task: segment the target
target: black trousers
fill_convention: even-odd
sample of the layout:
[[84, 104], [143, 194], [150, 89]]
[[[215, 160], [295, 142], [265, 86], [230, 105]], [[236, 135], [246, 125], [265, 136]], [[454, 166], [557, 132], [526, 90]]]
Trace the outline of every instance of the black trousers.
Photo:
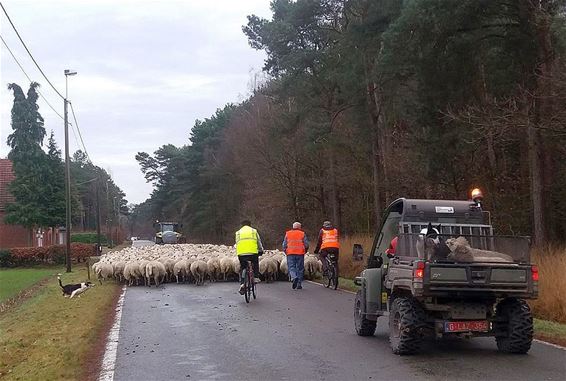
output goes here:
[[255, 278], [259, 277], [259, 255], [255, 254], [250, 254], [252, 255], [239, 255], [238, 257], [240, 264], [241, 268], [240, 275], [240, 284], [244, 284], [244, 279], [242, 275], [244, 269], [247, 268], [247, 262], [251, 260], [253, 268]]

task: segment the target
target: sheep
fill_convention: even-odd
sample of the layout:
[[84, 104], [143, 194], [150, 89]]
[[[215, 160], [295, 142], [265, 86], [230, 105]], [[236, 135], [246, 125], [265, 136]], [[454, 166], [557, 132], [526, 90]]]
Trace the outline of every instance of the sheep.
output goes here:
[[457, 262], [486, 262], [509, 263], [513, 263], [513, 258], [507, 254], [491, 251], [472, 248], [465, 237], [460, 236], [460, 237], [447, 239], [446, 244], [451, 252], [448, 256], [448, 259]]
[[[306, 278], [313, 280], [317, 272], [318, 268], [318, 261], [315, 257], [310, 255], [306, 255], [304, 261], [304, 272]], [[322, 267], [322, 262], [321, 265]]]
[[234, 257], [233, 259], [232, 257], [232, 269], [234, 273], [238, 278], [239, 280], [241, 269], [241, 265], [238, 257]]
[[124, 261], [119, 261], [114, 263], [113, 264], [113, 274], [115, 278], [118, 282], [121, 282], [123, 280], [124, 276], [123, 272], [126, 264]]
[[193, 276], [197, 285], [201, 285], [204, 283], [204, 279], [207, 273], [208, 268], [206, 262], [202, 260], [199, 259], [194, 262], [191, 265], [190, 269]]
[[136, 285], [139, 285], [139, 280], [144, 277], [143, 276], [140, 270], [139, 262], [131, 261], [127, 263], [126, 264], [124, 268], [123, 273], [123, 274], [126, 281], [128, 281], [128, 286], [132, 286], [135, 279]]
[[179, 277], [181, 277], [182, 282], [185, 282], [187, 273], [187, 260], [183, 259], [181, 259], [175, 263], [173, 272], [176, 278], [177, 283], [179, 283]]
[[94, 271], [97, 276], [97, 278], [102, 285], [102, 279], [106, 280], [112, 278], [114, 273], [114, 269], [110, 263], [100, 263], [100, 262], [93, 265], [93, 267]]
[[278, 268], [277, 263], [274, 259], [270, 258], [263, 258], [259, 263], [259, 271], [261, 275], [263, 275], [267, 283], [271, 280], [275, 280], [277, 276]]
[[287, 257], [285, 256], [282, 260], [279, 266], [279, 271], [288, 278], [289, 278], [288, 268], [287, 263]]
[[218, 258], [217, 257], [213, 257], [208, 260], [207, 265], [207, 273], [209, 277], [210, 282], [216, 281], [221, 269], [220, 268], [220, 262]]
[[153, 277], [156, 287], [160, 285], [164, 280], [167, 274], [167, 272], [164, 264], [156, 260], [149, 262], [146, 266], [145, 273], [146, 271], [146, 277], [148, 281], [148, 286], [151, 286], [151, 278]]
[[227, 280], [227, 276], [231, 274], [233, 271], [233, 262], [232, 258], [225, 256], [220, 259], [220, 272], [221, 272], [223, 276], [223, 280]]

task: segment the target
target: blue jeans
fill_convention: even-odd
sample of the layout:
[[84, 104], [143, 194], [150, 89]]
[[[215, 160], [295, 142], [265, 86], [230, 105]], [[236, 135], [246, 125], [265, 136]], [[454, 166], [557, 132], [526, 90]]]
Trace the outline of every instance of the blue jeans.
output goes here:
[[292, 280], [297, 279], [299, 283], [302, 283], [304, 275], [304, 255], [287, 255], [288, 270]]

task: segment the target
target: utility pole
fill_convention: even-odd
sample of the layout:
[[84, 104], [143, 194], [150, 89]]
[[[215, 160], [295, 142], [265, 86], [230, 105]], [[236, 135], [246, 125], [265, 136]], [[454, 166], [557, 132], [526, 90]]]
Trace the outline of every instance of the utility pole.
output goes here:
[[75, 72], [68, 69], [64, 70], [66, 86], [66, 91], [64, 101], [64, 125], [65, 147], [65, 166], [66, 210], [66, 272], [71, 272], [71, 196], [70, 173], [69, 141], [68, 126], [68, 89], [67, 80], [68, 76], [78, 74]]
[[99, 177], [95, 183], [96, 187], [96, 204], [97, 204], [96, 208], [97, 208], [96, 213], [97, 227], [96, 225], [97, 233], [97, 254], [100, 255], [101, 253], [101, 238], [100, 217], [100, 207], [99, 192], [100, 184]]

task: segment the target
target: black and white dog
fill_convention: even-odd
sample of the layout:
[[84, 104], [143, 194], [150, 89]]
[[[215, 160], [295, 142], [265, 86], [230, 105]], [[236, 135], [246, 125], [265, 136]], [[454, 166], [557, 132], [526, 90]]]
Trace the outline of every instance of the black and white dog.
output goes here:
[[420, 234], [417, 239], [416, 247], [419, 258], [435, 262], [447, 260], [448, 255], [451, 252], [445, 242], [440, 235], [441, 225], [434, 227], [429, 221], [428, 227], [421, 230]]
[[61, 281], [61, 274], [58, 274], [58, 279], [60, 287], [62, 288], [63, 296], [72, 298], [78, 294], [80, 298], [80, 294], [84, 292], [88, 289], [95, 286], [90, 282], [84, 282], [77, 284], [73, 284], [63, 285]]

